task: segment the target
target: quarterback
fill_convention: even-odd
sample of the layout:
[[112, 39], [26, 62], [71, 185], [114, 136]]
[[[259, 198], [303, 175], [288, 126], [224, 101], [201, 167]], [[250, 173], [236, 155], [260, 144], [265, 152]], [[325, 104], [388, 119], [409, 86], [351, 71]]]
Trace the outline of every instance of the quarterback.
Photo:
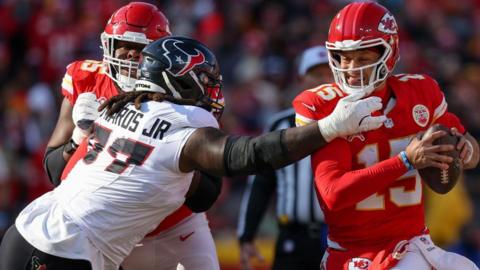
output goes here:
[[432, 146], [432, 141], [446, 133], [436, 132], [419, 138], [415, 135], [437, 122], [451, 128], [460, 138], [457, 146], [465, 169], [477, 166], [479, 156], [478, 145], [475, 139], [466, 132], [458, 117], [447, 111], [447, 103], [438, 84], [429, 76], [421, 74], [391, 74], [399, 58], [398, 31], [394, 17], [385, 7], [373, 2], [354, 2], [343, 8], [332, 20], [326, 45], [329, 53], [329, 63], [335, 78], [335, 83], [327, 84], [302, 92], [293, 102], [296, 113], [296, 121], [299, 126], [325, 118], [344, 96], [358, 95], [364, 98], [374, 96], [382, 99], [383, 109], [379, 112], [388, 117], [381, 128], [335, 139], [312, 155], [312, 168], [314, 172], [316, 189], [329, 229], [329, 247], [322, 260], [322, 269], [332, 270], [383, 269], [416, 270], [445, 269], [478, 269], [472, 262], [462, 256], [444, 251], [432, 243], [425, 224], [423, 206], [422, 181], [416, 170], [431, 166], [446, 169], [452, 159], [441, 154], [454, 146]]

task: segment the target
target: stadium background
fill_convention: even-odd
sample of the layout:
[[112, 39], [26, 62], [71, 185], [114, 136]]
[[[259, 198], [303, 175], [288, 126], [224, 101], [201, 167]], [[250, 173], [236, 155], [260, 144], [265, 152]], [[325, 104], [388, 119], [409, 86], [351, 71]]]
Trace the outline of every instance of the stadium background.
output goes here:
[[[101, 59], [100, 35], [111, 13], [129, 1], [102, 0], [0, 0], [0, 238], [14, 219], [17, 213], [30, 201], [51, 188], [42, 168], [42, 159], [46, 143], [56, 122], [61, 100], [60, 84], [67, 64], [76, 59]], [[173, 33], [197, 38], [208, 45], [217, 54], [223, 73], [227, 108], [222, 120], [224, 129], [235, 134], [259, 134], [269, 115], [289, 106], [292, 97], [301, 90], [295, 87], [296, 56], [306, 47], [323, 43], [326, 39], [328, 26], [333, 14], [350, 1], [332, 0], [294, 0], [272, 1], [248, 0], [173, 0], [169, 1], [146, 1], [157, 5], [169, 19]], [[390, 0], [380, 2], [394, 14], [400, 29], [401, 59], [396, 71], [411, 73], [426, 73], [436, 78], [446, 93], [450, 109], [461, 117], [469, 130], [476, 138], [480, 138], [480, 17], [480, 0]], [[478, 263], [480, 259], [480, 215], [476, 209], [480, 209], [480, 170], [469, 171], [464, 182], [447, 196], [427, 196], [428, 220], [434, 238], [445, 247], [458, 251], [471, 252], [467, 254]], [[220, 199], [209, 215], [223, 269], [238, 269], [238, 251], [235, 233], [240, 198], [245, 184], [244, 177], [226, 180]], [[272, 209], [262, 225], [259, 242], [266, 258], [271, 261], [273, 238], [277, 229]]]

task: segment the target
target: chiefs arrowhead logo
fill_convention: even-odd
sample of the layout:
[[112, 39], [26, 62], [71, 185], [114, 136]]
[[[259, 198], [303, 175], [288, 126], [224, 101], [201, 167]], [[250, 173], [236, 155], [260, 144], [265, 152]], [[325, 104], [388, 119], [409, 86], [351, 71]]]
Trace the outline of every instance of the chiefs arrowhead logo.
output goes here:
[[372, 262], [368, 259], [364, 258], [353, 258], [349, 261], [348, 266], [348, 270], [364, 270], [368, 269], [368, 268], [371, 263]]
[[187, 47], [183, 41], [175, 39], [168, 39], [163, 42], [162, 46], [165, 51], [163, 55], [168, 61], [170, 65], [166, 70], [174, 76], [181, 76], [185, 74], [191, 70], [196, 66], [201, 64], [205, 62], [205, 55], [198, 50]]
[[394, 17], [390, 13], [386, 13], [382, 18], [378, 26], [378, 30], [385, 33], [390, 34], [397, 34], [398, 28]]

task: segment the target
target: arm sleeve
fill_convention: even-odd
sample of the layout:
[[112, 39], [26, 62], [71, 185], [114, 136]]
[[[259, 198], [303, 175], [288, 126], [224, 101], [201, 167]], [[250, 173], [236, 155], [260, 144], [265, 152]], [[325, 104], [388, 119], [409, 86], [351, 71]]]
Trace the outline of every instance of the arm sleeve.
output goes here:
[[237, 175], [248, 175], [256, 172], [259, 173], [279, 167], [289, 160], [287, 147], [284, 141], [284, 130], [269, 133], [253, 138], [245, 136], [229, 136], [225, 145], [224, 156], [224, 162], [227, 174], [228, 176]]
[[198, 213], [207, 211], [214, 204], [221, 192], [222, 184], [222, 178], [220, 177], [213, 176], [203, 172], [200, 172], [200, 179], [197, 188], [194, 193], [185, 200], [185, 205], [189, 207], [193, 212]]
[[260, 223], [265, 213], [276, 185], [276, 176], [274, 170], [269, 170], [261, 174], [258, 174], [250, 178], [243, 196], [241, 204], [237, 234], [240, 242], [251, 242], [255, 237]]
[[56, 148], [48, 147], [44, 156], [43, 162], [44, 168], [50, 181], [54, 186], [58, 186], [61, 182], [61, 176], [64, 169], [67, 163], [64, 158], [63, 155], [65, 144]]
[[391, 157], [372, 166], [362, 169], [352, 170], [351, 155], [347, 142], [340, 139], [336, 139], [326, 146], [312, 155], [312, 165], [315, 175], [315, 183], [316, 189], [326, 207], [332, 211], [340, 210], [352, 206], [378, 191], [384, 189], [390, 185], [398, 178], [408, 171], [398, 156]]

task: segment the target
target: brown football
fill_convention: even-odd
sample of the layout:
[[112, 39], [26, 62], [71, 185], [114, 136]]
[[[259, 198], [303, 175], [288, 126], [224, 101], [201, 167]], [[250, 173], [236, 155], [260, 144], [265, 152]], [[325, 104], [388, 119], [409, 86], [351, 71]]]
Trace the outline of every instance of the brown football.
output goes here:
[[[448, 152], [443, 153], [450, 156], [455, 160], [449, 165], [449, 169], [443, 170], [433, 167], [427, 167], [419, 170], [419, 173], [424, 182], [435, 192], [441, 194], [445, 194], [449, 192], [456, 184], [461, 174], [463, 169], [462, 164], [459, 157], [460, 151], [455, 149]], [[443, 130], [447, 132], [447, 135], [444, 136], [437, 139], [433, 142], [434, 145], [449, 144], [456, 146], [458, 142], [459, 138], [451, 133], [450, 129], [440, 124], [435, 124], [427, 130], [425, 134], [435, 132], [433, 131]]]

